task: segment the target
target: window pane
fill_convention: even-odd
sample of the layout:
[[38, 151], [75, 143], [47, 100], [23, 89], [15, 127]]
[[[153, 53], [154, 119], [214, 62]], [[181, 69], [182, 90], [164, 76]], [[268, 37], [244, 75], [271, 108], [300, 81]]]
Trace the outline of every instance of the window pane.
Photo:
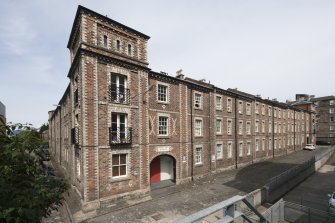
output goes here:
[[113, 155], [112, 158], [112, 165], [114, 166], [119, 165], [119, 155]]
[[120, 176], [122, 176], [126, 175], [126, 165], [122, 165], [121, 167], [120, 165]]
[[120, 157], [120, 164], [126, 164], [126, 154], [121, 154]]
[[113, 166], [112, 171], [112, 175], [115, 176], [119, 176], [119, 166]]

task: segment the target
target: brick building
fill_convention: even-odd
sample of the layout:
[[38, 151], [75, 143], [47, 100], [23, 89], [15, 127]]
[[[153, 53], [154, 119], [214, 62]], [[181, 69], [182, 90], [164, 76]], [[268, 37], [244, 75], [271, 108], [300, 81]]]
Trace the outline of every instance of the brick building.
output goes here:
[[251, 163], [300, 150], [306, 142], [315, 142], [312, 132], [313, 111], [303, 109], [287, 104], [265, 99], [233, 89], [223, 90], [211, 84], [185, 77], [180, 70], [175, 77], [153, 71], [148, 67], [147, 54], [147, 46], [148, 36], [124, 25], [79, 5], [68, 43], [72, 61], [68, 75], [70, 82], [56, 109], [49, 112], [49, 144], [53, 157], [65, 171], [68, 179], [81, 197], [83, 210], [98, 208], [103, 202], [125, 196], [138, 196], [150, 192], [152, 186], [165, 182], [180, 184], [208, 174], [247, 165]]
[[335, 145], [335, 96], [327, 96], [323, 97], [320, 97], [311, 99], [311, 101], [315, 104], [316, 110], [316, 135], [317, 141], [324, 142], [328, 142], [332, 144], [333, 145]]

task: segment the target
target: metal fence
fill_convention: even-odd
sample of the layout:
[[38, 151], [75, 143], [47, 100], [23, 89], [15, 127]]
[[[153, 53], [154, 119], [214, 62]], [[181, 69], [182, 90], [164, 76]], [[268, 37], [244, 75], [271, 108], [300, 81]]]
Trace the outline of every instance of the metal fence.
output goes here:
[[303, 163], [292, 168], [270, 179], [269, 183], [266, 185], [268, 189], [268, 192], [271, 192], [275, 190], [298, 175], [299, 174], [315, 164], [315, 162], [319, 160], [330, 153], [334, 152], [333, 151], [332, 149], [327, 149], [322, 152], [316, 155]]
[[285, 220], [289, 222], [300, 223], [334, 223], [335, 221], [335, 214], [319, 210], [312, 208], [289, 202], [284, 201], [284, 216]]

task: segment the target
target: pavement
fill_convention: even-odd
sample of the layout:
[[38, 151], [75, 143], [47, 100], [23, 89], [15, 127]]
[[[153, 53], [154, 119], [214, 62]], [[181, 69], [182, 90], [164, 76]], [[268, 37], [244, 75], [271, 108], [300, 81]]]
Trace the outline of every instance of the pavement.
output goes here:
[[335, 154], [314, 174], [306, 180], [300, 184], [284, 196], [284, 200], [295, 203], [305, 206], [323, 211], [328, 211], [328, 203], [329, 199], [328, 195], [335, 191]]
[[112, 212], [107, 209], [98, 211], [99, 216], [93, 217], [84, 221], [89, 223], [108, 222], [139, 222], [143, 223], [150, 222], [156, 222], [160, 223], [173, 222], [177, 220], [229, 198], [235, 195], [244, 195], [264, 186], [271, 178], [297, 165], [302, 163], [328, 147], [320, 147], [313, 151], [301, 151], [262, 162], [253, 164], [243, 168], [226, 171], [219, 174], [209, 176], [196, 181], [170, 187], [153, 190], [151, 193], [151, 199], [147, 200], [143, 202], [118, 209], [114, 208]]

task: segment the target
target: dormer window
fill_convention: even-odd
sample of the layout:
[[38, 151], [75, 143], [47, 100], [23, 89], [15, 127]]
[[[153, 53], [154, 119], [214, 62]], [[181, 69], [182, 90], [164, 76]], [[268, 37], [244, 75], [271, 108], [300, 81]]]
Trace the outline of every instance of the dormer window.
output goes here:
[[121, 50], [121, 45], [120, 40], [116, 40], [116, 50], [119, 51]]
[[107, 48], [108, 46], [108, 38], [105, 34], [103, 37], [103, 46]]
[[132, 54], [132, 47], [129, 43], [128, 45], [128, 49], [127, 47], [128, 51], [128, 55], [131, 56]]

